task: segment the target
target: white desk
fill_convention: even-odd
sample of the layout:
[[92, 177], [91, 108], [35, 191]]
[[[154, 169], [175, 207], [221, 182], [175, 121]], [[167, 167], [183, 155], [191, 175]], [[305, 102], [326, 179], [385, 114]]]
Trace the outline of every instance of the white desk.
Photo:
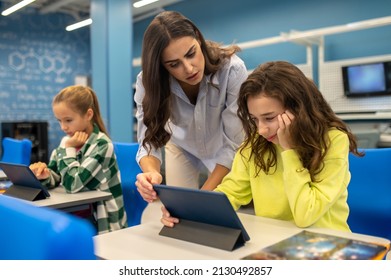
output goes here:
[[[137, 260], [173, 260], [181, 259], [188, 260], [229, 259], [236, 260], [264, 248], [301, 231], [302, 229], [296, 227], [293, 223], [254, 216], [249, 214], [239, 213], [238, 214], [251, 239], [242, 247], [231, 252], [200, 245], [167, 237], [158, 234], [163, 225], [160, 222], [161, 213], [160, 211], [159, 202], [155, 202], [148, 206], [143, 216], [142, 224], [140, 225], [109, 233], [98, 235], [94, 237], [95, 253], [98, 258], [116, 260], [128, 260], [132, 259]], [[375, 241], [381, 244], [389, 244], [389, 240], [370, 236], [330, 230], [310, 229], [314, 231], [333, 234], [365, 241]], [[144, 218], [148, 215], [148, 219]]]
[[363, 113], [359, 113], [361, 112], [345, 114], [347, 113], [337, 113], [337, 114], [342, 120], [349, 121], [355, 121], [366, 120], [371, 121], [375, 120], [382, 121], [390, 121], [391, 119], [391, 112], [387, 111], [388, 112], [383, 112]]
[[65, 188], [61, 187], [48, 190], [51, 196], [48, 198], [32, 202], [34, 204], [38, 206], [55, 208], [57, 209], [61, 209], [84, 205], [107, 199], [111, 197], [111, 194], [107, 192], [97, 191], [87, 191], [70, 194], [65, 192]]

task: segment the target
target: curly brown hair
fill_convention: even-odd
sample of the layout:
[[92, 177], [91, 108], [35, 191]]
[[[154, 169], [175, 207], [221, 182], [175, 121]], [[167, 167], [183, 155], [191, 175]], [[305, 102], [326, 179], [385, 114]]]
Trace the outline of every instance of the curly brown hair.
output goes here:
[[256, 123], [251, 119], [247, 106], [247, 101], [250, 96], [254, 97], [261, 94], [279, 100], [285, 109], [290, 111], [294, 115], [295, 119], [290, 128], [290, 132], [295, 149], [299, 155], [304, 167], [308, 169], [314, 182], [315, 175], [319, 173], [323, 167], [323, 160], [329, 147], [328, 131], [333, 128], [343, 131], [349, 137], [349, 151], [356, 155], [361, 156], [364, 154], [357, 150], [357, 143], [355, 137], [347, 126], [334, 112], [312, 80], [306, 77], [299, 68], [288, 62], [282, 61], [266, 62], [259, 66], [250, 74], [245, 82], [241, 86], [238, 101], [238, 115], [243, 125], [245, 133], [245, 140], [240, 149], [241, 153], [245, 147], [251, 146], [251, 156], [254, 156], [257, 167], [257, 176], [261, 170], [266, 173], [270, 173], [272, 167], [276, 166], [277, 160], [276, 149], [274, 144], [259, 136]]

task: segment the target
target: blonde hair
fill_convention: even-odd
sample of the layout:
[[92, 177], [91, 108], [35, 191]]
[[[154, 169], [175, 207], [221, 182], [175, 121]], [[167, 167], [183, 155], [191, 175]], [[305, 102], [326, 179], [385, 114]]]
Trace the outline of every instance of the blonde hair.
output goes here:
[[94, 113], [92, 121], [97, 124], [100, 130], [107, 135], [108, 134], [103, 121], [101, 117], [99, 105], [97, 97], [94, 91], [90, 87], [78, 85], [72, 85], [74, 86], [69, 86], [61, 90], [53, 99], [52, 105], [64, 102], [73, 110], [81, 115], [85, 115], [87, 113], [88, 109], [92, 109]]

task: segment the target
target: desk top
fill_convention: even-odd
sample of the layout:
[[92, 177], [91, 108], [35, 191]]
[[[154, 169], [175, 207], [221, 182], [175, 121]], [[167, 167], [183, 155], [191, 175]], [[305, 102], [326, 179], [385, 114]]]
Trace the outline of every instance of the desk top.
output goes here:
[[111, 194], [107, 192], [97, 191], [87, 191], [70, 194], [65, 192], [65, 188], [61, 187], [48, 190], [51, 196], [48, 198], [32, 202], [34, 204], [38, 206], [42, 206], [60, 209], [92, 203], [110, 198]]
[[355, 113], [337, 113], [337, 114], [342, 120], [349, 121], [366, 121], [364, 120], [372, 121], [376, 120], [380, 121], [384, 120], [385, 121], [390, 121], [391, 119], [391, 112], [380, 112], [366, 113], [362, 113], [359, 112]]
[[[238, 213], [239, 217], [251, 238], [244, 246], [231, 252], [158, 235], [163, 225], [160, 222], [161, 213], [159, 213], [160, 207], [154, 207], [154, 218], [144, 223], [144, 218], [141, 225], [135, 226], [105, 234], [95, 236], [94, 239], [96, 256], [101, 259], [126, 260], [134, 259], [137, 260], [165, 259], [169, 260], [180, 259], [188, 260], [229, 259], [233, 260], [241, 258], [293, 235], [303, 230], [290, 222], [260, 217], [250, 214]], [[357, 240], [377, 242], [380, 244], [389, 244], [389, 240], [381, 238], [364, 235], [325, 229], [311, 229], [309, 230], [323, 233], [332, 234]]]

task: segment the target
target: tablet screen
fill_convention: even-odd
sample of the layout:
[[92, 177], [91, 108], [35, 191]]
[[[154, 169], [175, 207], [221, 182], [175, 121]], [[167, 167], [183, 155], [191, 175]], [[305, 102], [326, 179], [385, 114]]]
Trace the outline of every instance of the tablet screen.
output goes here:
[[0, 162], [0, 167], [4, 172], [7, 176], [10, 181], [15, 185], [23, 186], [24, 187], [33, 188], [42, 190], [45, 196], [49, 197], [50, 195], [46, 187], [41, 184], [41, 183], [27, 165], [8, 163], [4, 162]]
[[187, 188], [162, 185], [154, 185], [154, 188], [163, 204], [173, 217], [209, 224], [232, 228], [241, 230], [244, 238], [247, 242], [250, 239], [237, 214], [224, 193]]

